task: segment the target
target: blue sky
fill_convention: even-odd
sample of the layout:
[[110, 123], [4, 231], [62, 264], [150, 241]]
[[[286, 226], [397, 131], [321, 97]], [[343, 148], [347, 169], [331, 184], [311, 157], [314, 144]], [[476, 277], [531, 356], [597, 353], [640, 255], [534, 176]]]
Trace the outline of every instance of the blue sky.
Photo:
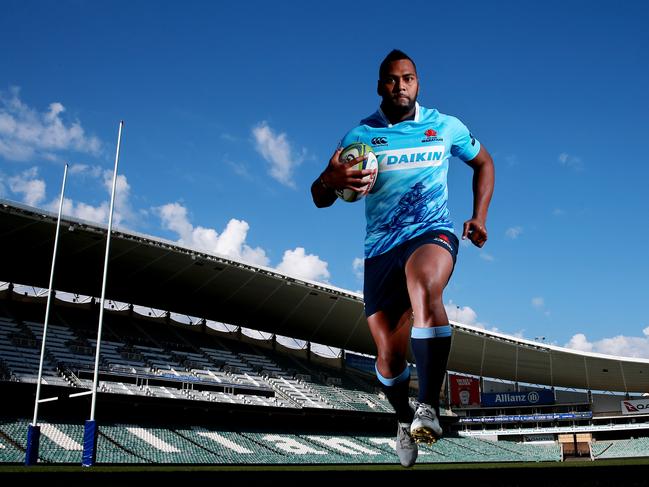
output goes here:
[[[119, 226], [254, 262], [351, 290], [363, 288], [357, 263], [362, 254], [364, 231], [363, 203], [340, 203], [321, 211], [310, 202], [309, 185], [322, 169], [342, 135], [379, 105], [375, 89], [378, 65], [389, 49], [400, 48], [416, 60], [421, 83], [419, 103], [459, 117], [494, 156], [497, 182], [488, 222], [490, 239], [483, 250], [462, 245], [458, 264], [445, 296], [450, 318], [499, 331], [596, 352], [649, 357], [647, 218], [649, 210], [645, 187], [649, 174], [644, 147], [648, 138], [649, 80], [649, 8], [645, 2], [630, 2], [621, 7], [602, 2], [464, 2], [460, 5], [432, 2], [322, 2], [318, 3], [220, 2], [41, 2], [4, 0], [0, 8], [0, 197], [52, 209], [59, 191], [64, 161], [71, 164], [66, 203], [67, 214], [97, 221], [106, 219], [110, 179], [119, 120], [125, 120], [116, 218]], [[450, 211], [458, 232], [472, 210], [471, 169], [453, 158], [449, 175]]]

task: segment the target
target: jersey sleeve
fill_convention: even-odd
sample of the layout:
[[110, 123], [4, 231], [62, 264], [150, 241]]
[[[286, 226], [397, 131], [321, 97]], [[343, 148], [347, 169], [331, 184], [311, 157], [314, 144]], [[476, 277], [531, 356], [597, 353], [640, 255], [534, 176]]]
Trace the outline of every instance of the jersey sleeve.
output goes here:
[[471, 134], [469, 130], [459, 119], [452, 117], [453, 135], [453, 139], [451, 149], [451, 154], [466, 162], [471, 160], [476, 157], [480, 149], [480, 142]]

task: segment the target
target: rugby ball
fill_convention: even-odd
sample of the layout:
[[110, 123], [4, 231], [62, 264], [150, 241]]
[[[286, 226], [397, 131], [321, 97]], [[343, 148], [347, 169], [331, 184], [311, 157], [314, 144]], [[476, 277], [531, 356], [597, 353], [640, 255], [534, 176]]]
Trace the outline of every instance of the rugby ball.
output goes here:
[[[350, 161], [360, 156], [367, 154], [367, 159], [351, 167], [354, 169], [360, 170], [365, 169], [373, 169], [378, 170], [378, 162], [372, 148], [368, 145], [360, 142], [356, 142], [344, 148], [340, 155], [339, 160], [341, 163]], [[373, 187], [377, 176], [377, 172], [373, 175], [367, 175], [364, 179], [367, 183], [363, 191], [359, 192], [351, 189], [346, 189], [336, 190], [336, 195], [345, 202], [354, 202], [363, 198], [366, 194], [370, 192]]]

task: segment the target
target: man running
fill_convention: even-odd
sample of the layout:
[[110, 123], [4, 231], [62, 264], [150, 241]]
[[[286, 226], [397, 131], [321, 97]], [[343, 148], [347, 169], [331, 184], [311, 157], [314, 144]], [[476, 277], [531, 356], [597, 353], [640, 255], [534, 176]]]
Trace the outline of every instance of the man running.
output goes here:
[[[451, 344], [451, 327], [443, 304], [442, 293], [450, 278], [456, 261], [459, 241], [455, 235], [447, 206], [447, 174], [451, 155], [458, 157], [473, 169], [473, 216], [463, 224], [462, 238], [481, 248], [487, 240], [486, 219], [494, 185], [494, 165], [489, 153], [457, 118], [420, 106], [417, 102], [419, 82], [414, 61], [400, 50], [392, 50], [380, 65], [377, 91], [382, 100], [379, 109], [346, 134], [324, 170], [310, 187], [316, 207], [329, 207], [337, 200], [335, 190], [347, 188], [362, 192], [372, 171], [351, 169], [363, 157], [347, 162], [338, 161], [341, 150], [353, 142], [362, 142], [373, 147], [379, 162], [378, 176], [373, 188], [366, 196], [366, 221], [364, 291], [365, 311], [370, 330], [377, 347], [376, 374], [390, 403], [396, 412], [398, 423], [396, 451], [402, 465], [408, 467], [414, 464], [418, 455], [417, 442], [433, 443], [443, 434], [439, 419], [439, 398]], [[410, 370], [406, 359], [410, 343], [416, 364], [420, 391], [413, 412], [408, 399]]]

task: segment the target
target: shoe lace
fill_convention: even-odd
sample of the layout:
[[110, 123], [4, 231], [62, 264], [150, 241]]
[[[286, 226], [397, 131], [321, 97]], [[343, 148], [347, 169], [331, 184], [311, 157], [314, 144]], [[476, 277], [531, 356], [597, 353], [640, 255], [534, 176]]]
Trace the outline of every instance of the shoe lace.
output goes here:
[[412, 438], [411, 440], [409, 426], [407, 425], [401, 425], [400, 423], [399, 428], [399, 442], [402, 447], [409, 447], [412, 442]]
[[418, 416], [423, 417], [432, 421], [434, 421], [436, 417], [435, 413], [432, 407], [422, 403], [419, 403], [418, 406], [416, 414]]

